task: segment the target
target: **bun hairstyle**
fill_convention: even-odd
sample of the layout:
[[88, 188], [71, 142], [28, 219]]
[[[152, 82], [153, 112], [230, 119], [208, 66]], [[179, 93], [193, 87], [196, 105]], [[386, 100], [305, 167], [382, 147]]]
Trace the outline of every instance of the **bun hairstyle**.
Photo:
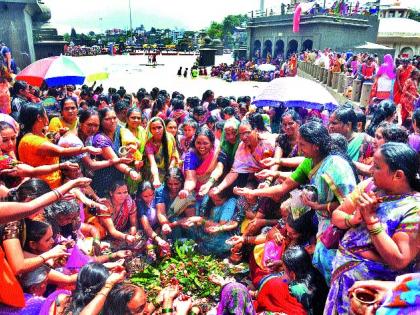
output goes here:
[[420, 191], [419, 166], [419, 161], [417, 153], [410, 147], [406, 144], [393, 142], [388, 142], [380, 147], [380, 152], [389, 168], [391, 171], [395, 171], [400, 170], [404, 173], [408, 183], [412, 189], [416, 191]]

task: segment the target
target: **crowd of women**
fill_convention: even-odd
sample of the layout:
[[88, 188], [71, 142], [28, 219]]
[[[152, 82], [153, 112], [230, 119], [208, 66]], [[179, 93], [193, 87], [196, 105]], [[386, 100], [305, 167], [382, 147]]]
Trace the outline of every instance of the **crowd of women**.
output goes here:
[[420, 109], [411, 114], [412, 124], [406, 128], [397, 123], [397, 106], [390, 100], [381, 101], [368, 122], [364, 112], [346, 103], [332, 112], [303, 109], [269, 108], [258, 109], [251, 105], [251, 97], [216, 97], [211, 90], [205, 91], [201, 99], [154, 88], [151, 92], [141, 89], [131, 96], [123, 88], [110, 90], [105, 95], [102, 87], [68, 86], [33, 92], [25, 82], [16, 81], [13, 88], [14, 95], [8, 110], [0, 115], [1, 182], [0, 314], [183, 314], [200, 312], [176, 283], [165, 288], [151, 304], [144, 289], [127, 283], [124, 262], [138, 256], [148, 263], [171, 256], [171, 242], [178, 239], [194, 239], [201, 253], [229, 260], [233, 264], [248, 262], [250, 270], [245, 282], [237, 282], [212, 275], [211, 279], [222, 286], [219, 304], [213, 311], [218, 314], [348, 314], [350, 308], [356, 314], [413, 314], [418, 312], [420, 278], [416, 259], [419, 252], [420, 197], [419, 192]]
[[413, 111], [420, 106], [420, 95], [418, 89], [420, 74], [420, 56], [415, 56], [411, 59], [406, 56], [400, 56], [394, 61], [393, 57], [389, 54], [385, 55], [381, 64], [378, 56], [365, 53], [354, 54], [353, 52], [339, 53], [327, 49], [323, 51], [304, 52], [300, 56], [300, 60], [313, 63], [331, 71], [337, 73], [345, 73], [352, 78], [348, 82], [345, 94], [350, 97], [352, 90], [352, 79], [359, 79], [362, 84], [366, 82], [372, 84], [372, 88], [368, 108], [365, 109], [367, 113], [373, 112], [382, 100], [390, 100], [400, 107], [402, 121], [410, 124]]
[[[288, 60], [284, 60], [280, 57], [273, 60], [269, 52], [264, 60], [258, 57], [253, 60], [239, 60], [230, 65], [223, 63], [212, 67], [210, 74], [213, 77], [218, 77], [228, 82], [243, 81], [252, 81], [269, 82], [276, 78], [290, 76], [295, 76], [297, 73], [297, 57], [293, 53]], [[265, 66], [272, 66], [272, 68], [265, 68]]]

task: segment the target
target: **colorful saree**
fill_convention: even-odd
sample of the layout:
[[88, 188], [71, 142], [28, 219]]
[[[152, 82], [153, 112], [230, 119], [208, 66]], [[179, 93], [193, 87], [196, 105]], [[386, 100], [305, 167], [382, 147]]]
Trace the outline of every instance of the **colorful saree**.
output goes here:
[[[159, 178], [162, 183], [166, 174], [166, 169], [169, 168], [169, 165], [165, 166], [165, 160], [164, 156], [163, 147], [161, 143], [157, 145], [153, 143], [152, 138], [152, 134], [150, 128], [151, 123], [156, 121], [160, 121], [164, 127], [164, 133], [166, 133], [167, 144], [168, 162], [170, 164], [172, 160], [176, 160], [175, 166], [177, 166], [179, 161], [179, 156], [175, 139], [172, 134], [168, 133], [166, 130], [164, 121], [158, 117], [153, 117], [149, 122], [146, 130], [147, 136], [147, 141], [145, 147], [145, 151], [146, 155], [154, 154], [155, 161], [159, 171]], [[150, 170], [150, 163], [148, 159], [146, 159], [145, 167], [143, 168], [147, 174], [146, 173], [145, 179], [147, 180], [151, 177]]]
[[[320, 162], [318, 166], [313, 167], [309, 174], [310, 184], [314, 185], [317, 189], [318, 195], [318, 204], [326, 204], [336, 199], [341, 203], [346, 195], [352, 191], [356, 185], [356, 181], [349, 163], [341, 157], [336, 155], [330, 155]], [[322, 234], [330, 224], [331, 217], [320, 212], [316, 212], [318, 220], [318, 225], [317, 242], [313, 258], [313, 264], [323, 275], [327, 284], [329, 284], [332, 270], [332, 262], [337, 251], [333, 249], [327, 249], [319, 239]]]
[[194, 150], [191, 150], [186, 154], [184, 164], [183, 166], [184, 172], [190, 170], [195, 170], [196, 174], [196, 180], [197, 178], [195, 190], [197, 194], [201, 186], [207, 182], [210, 176], [216, 165], [217, 161], [215, 151], [216, 150], [212, 149], [205, 159], [201, 160]]
[[253, 149], [250, 148], [242, 142], [239, 145], [236, 151], [235, 156], [235, 160], [232, 167], [232, 171], [240, 174], [244, 174], [255, 173], [265, 168], [260, 162], [261, 160], [265, 158], [274, 156], [275, 148], [275, 138], [271, 137], [267, 137], [266, 139], [259, 139], [257, 146]]
[[[410, 272], [412, 265], [402, 270], [396, 270], [392, 269], [384, 263], [370, 260], [363, 258], [360, 253], [371, 250], [375, 250], [369, 233], [364, 222], [357, 227], [349, 229], [341, 240], [340, 245], [333, 263], [333, 271], [331, 285], [324, 314], [347, 314], [350, 306], [349, 302], [348, 291], [356, 281], [373, 279], [378, 280], [393, 280], [399, 275]], [[420, 195], [387, 196], [383, 195], [384, 201], [378, 205], [376, 212], [379, 219], [387, 234], [391, 237], [397, 232], [417, 233], [419, 228], [420, 218], [419, 214], [420, 206]], [[350, 195], [348, 199], [353, 199], [362, 191], [367, 191], [374, 189], [373, 185], [367, 184], [370, 181], [364, 181], [358, 185], [358, 188]], [[347, 199], [345, 205], [347, 205]]]
[[217, 308], [217, 315], [256, 315], [253, 305], [251, 297], [247, 289], [243, 284], [233, 282], [224, 286], [221, 292], [221, 298]]

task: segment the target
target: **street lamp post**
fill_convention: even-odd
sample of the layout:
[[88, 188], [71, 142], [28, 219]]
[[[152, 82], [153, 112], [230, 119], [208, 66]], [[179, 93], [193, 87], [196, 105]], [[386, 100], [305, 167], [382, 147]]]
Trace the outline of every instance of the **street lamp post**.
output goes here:
[[130, 31], [132, 34], [132, 15], [131, 4], [131, 0], [129, 0], [129, 13], [130, 27]]

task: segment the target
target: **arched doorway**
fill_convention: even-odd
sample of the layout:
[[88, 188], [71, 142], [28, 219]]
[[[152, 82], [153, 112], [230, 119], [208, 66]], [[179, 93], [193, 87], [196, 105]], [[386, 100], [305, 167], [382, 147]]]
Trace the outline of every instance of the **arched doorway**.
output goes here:
[[259, 58], [261, 55], [261, 41], [257, 40], [254, 41], [253, 56]]
[[295, 40], [290, 40], [288, 44], [287, 53], [287, 57], [288, 57], [294, 53], [296, 53], [298, 50], [298, 42]]
[[405, 47], [401, 49], [400, 54], [403, 55], [408, 55], [406, 56], [410, 58], [413, 57], [414, 53], [413, 49], [410, 47]]
[[271, 40], [266, 40], [264, 43], [263, 58], [266, 58], [268, 53], [272, 56], [272, 44]]
[[309, 39], [308, 39], [304, 41], [302, 47], [302, 49], [303, 51], [312, 50], [313, 46], [313, 41]]
[[274, 57], [277, 58], [281, 57], [282, 59], [284, 56], [284, 41], [282, 40], [277, 40], [275, 47], [275, 50]]

